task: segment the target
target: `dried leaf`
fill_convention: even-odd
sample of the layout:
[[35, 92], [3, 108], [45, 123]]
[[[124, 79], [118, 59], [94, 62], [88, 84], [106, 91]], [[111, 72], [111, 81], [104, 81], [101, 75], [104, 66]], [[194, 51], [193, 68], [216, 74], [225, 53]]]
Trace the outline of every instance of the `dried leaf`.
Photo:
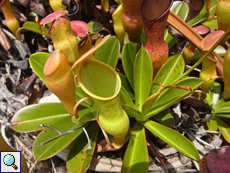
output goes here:
[[17, 20], [18, 18], [19, 22], [23, 22], [23, 23], [27, 21], [27, 16], [26, 18], [25, 14], [22, 13], [17, 7], [12, 5], [12, 9], [13, 13]]
[[199, 100], [196, 98], [192, 96], [190, 96], [181, 101], [183, 102], [183, 103], [192, 107], [196, 107], [200, 108], [208, 106], [203, 102], [204, 101]]
[[29, 4], [30, 0], [16, 0], [25, 7], [28, 8], [29, 6]]
[[22, 81], [24, 88], [25, 91], [29, 90], [33, 87], [32, 86], [34, 83], [37, 77], [37, 76], [34, 72], [32, 75]]
[[28, 105], [37, 103], [38, 101], [42, 96], [44, 92], [45, 87], [43, 86], [42, 88], [38, 88], [35, 84], [34, 86], [34, 90], [30, 93], [28, 101]]
[[115, 149], [110, 146], [109, 145], [105, 139], [102, 140], [97, 143], [97, 151], [99, 154], [99, 152], [114, 151], [118, 149]]
[[6, 50], [4, 51], [8, 51], [8, 50], [11, 46], [8, 38], [0, 26], [0, 42], [1, 46]]
[[30, 1], [30, 7], [32, 11], [33, 11], [42, 17], [45, 17], [47, 14], [44, 8], [43, 4], [34, 2], [35, 1]]

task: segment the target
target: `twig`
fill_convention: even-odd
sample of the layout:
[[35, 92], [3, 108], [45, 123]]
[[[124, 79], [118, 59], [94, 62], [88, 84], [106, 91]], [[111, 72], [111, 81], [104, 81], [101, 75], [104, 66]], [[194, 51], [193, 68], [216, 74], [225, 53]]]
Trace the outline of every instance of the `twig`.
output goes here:
[[17, 86], [19, 83], [20, 78], [21, 74], [21, 69], [18, 69], [18, 73], [15, 84]]
[[155, 146], [149, 138], [148, 134], [146, 134], [147, 141], [147, 145], [149, 149], [158, 159], [167, 171], [169, 173], [170, 173], [170, 171], [168, 167], [161, 156], [160, 155], [157, 148]]
[[[195, 135], [192, 131], [188, 129], [187, 132], [188, 133], [193, 136], [196, 140], [205, 145], [211, 148], [211, 149], [215, 149], [215, 147], [212, 145], [204, 141]], [[220, 147], [217, 148], [218, 150], [219, 148]]]
[[55, 173], [58, 173], [54, 165], [53, 159], [51, 157], [51, 163]]
[[33, 154], [32, 153], [28, 148], [18, 137], [18, 135], [17, 137], [14, 133], [13, 136], [19, 145], [23, 148], [24, 152], [26, 152], [27, 155], [29, 155], [29, 159], [28, 159], [30, 162], [31, 158], [33, 158]]
[[34, 164], [32, 166], [29, 171], [29, 173], [32, 173], [33, 169], [34, 169], [38, 162], [37, 159]]
[[200, 168], [198, 163], [196, 162], [198, 161], [193, 160], [193, 162], [197, 170], [200, 171]]
[[88, 133], [87, 132], [85, 128], [83, 126], [82, 128], [87, 138], [88, 144], [88, 148], [83, 152], [86, 152], [91, 149], [92, 149], [91, 144]]
[[60, 135], [61, 134], [63, 134], [61, 132], [56, 129], [53, 128], [53, 127], [42, 124], [40, 124], [39, 127], [46, 127], [55, 131]]
[[[74, 130], [76, 130], [83, 127], [87, 122], [83, 122], [85, 123], [81, 123], [83, 124], [75, 128], [68, 131], [62, 133], [55, 129], [56, 132], [60, 134], [59, 135], [48, 140], [39, 144], [38, 146], [37, 144], [37, 147], [41, 146], [54, 140], [69, 133], [74, 132], [76, 131]], [[54, 130], [52, 127], [46, 126], [47, 127], [53, 130]]]

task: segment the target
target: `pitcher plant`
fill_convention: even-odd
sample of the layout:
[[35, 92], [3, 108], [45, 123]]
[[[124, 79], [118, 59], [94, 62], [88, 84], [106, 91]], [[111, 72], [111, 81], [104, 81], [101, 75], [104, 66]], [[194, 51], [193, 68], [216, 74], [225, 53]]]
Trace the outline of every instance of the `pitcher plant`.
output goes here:
[[140, 0], [123, 0], [123, 13], [122, 20], [125, 31], [128, 33], [129, 39], [131, 42], [135, 42], [139, 43], [140, 39], [141, 32], [143, 27], [142, 21], [140, 16], [138, 13], [138, 6], [140, 2]]
[[73, 116], [73, 109], [75, 105], [75, 88], [74, 79], [65, 55], [58, 49], [56, 49], [51, 55], [46, 62], [46, 63], [44, 67], [44, 73], [45, 79], [49, 89], [60, 99], [63, 104], [70, 115]]
[[41, 20], [40, 24], [43, 25], [48, 24], [46, 23], [52, 22], [52, 23], [49, 29], [49, 33], [52, 39], [54, 48], [56, 49], [60, 49], [67, 58], [68, 62], [71, 64], [72, 64], [79, 58], [78, 51], [78, 45], [76, 37], [73, 35], [70, 22], [70, 19], [64, 16], [67, 12], [68, 11], [57, 11], [53, 13], [52, 13]]
[[166, 60], [167, 60], [168, 56], [168, 46], [166, 42], [164, 40], [164, 33], [170, 9], [171, 6], [173, 1], [171, 0], [162, 1], [152, 0], [141, 0], [139, 6], [139, 12], [142, 19], [146, 37], [146, 42], [144, 46], [144, 47], [148, 52], [150, 55], [152, 62], [153, 68], [153, 72], [154, 76]]
[[229, 12], [230, 6], [230, 1], [228, 0], [219, 0], [217, 4], [217, 10], [216, 10], [218, 25], [218, 29], [222, 30], [227, 31], [227, 30], [230, 26], [230, 10]]
[[16, 33], [20, 26], [18, 21], [15, 17], [12, 10], [11, 5], [9, 0], [2, 0], [0, 4], [0, 7], [4, 15], [6, 22], [7, 27], [11, 30], [12, 33], [16, 36], [19, 41], [22, 41], [20, 30], [17, 35]]
[[98, 107], [100, 111], [99, 116], [99, 123], [102, 129], [107, 133], [113, 136], [114, 140], [111, 147], [118, 148], [122, 147], [125, 142], [125, 137], [129, 130], [129, 119], [125, 111], [122, 109], [120, 99], [121, 80], [119, 76], [115, 70], [111, 67], [104, 63], [94, 59], [88, 59], [80, 64], [77, 68], [77, 81], [80, 86], [83, 90], [86, 93], [90, 96]]
[[63, 5], [62, 0], [49, 0], [49, 3], [53, 11], [66, 10], [67, 6]]
[[216, 68], [217, 61], [216, 58], [211, 55], [208, 56], [210, 57], [205, 58], [202, 63], [202, 69], [200, 73], [200, 78], [204, 80], [206, 80], [201, 86], [201, 90], [205, 92], [207, 92], [212, 84], [214, 83], [215, 79], [209, 79], [216, 76], [217, 75]]
[[223, 66], [224, 76], [224, 89], [223, 96], [222, 94], [223, 99], [228, 100], [230, 97], [230, 73], [228, 67], [229, 69], [230, 61], [230, 48], [228, 48], [227, 51], [224, 56], [224, 62]]

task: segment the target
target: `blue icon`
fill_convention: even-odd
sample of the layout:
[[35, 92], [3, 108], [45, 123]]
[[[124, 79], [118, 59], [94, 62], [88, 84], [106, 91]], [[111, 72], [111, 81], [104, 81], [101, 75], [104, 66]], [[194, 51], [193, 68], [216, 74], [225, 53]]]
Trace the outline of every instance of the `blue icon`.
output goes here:
[[4, 156], [3, 160], [4, 164], [8, 166], [12, 166], [16, 171], [18, 168], [15, 164], [15, 159], [13, 155], [9, 154], [8, 154]]

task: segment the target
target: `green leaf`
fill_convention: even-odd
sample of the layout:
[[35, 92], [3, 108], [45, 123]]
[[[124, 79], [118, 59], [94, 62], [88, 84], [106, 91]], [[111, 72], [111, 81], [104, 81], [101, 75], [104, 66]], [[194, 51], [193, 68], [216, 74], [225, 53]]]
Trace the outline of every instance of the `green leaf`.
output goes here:
[[29, 61], [31, 67], [38, 77], [43, 80], [44, 83], [46, 83], [45, 80], [44, 71], [44, 67], [46, 62], [50, 55], [49, 53], [39, 52], [37, 53], [35, 53], [30, 56]]
[[215, 116], [223, 118], [227, 118], [230, 119], [230, 115], [229, 112], [225, 114], [223, 114], [219, 113], [215, 114]]
[[[33, 144], [33, 154], [35, 159], [39, 161], [39, 160], [43, 160], [51, 157], [55, 155], [66, 147], [76, 138], [82, 133], [82, 128], [79, 128], [74, 131], [64, 135], [45, 144], [41, 146], [38, 146], [38, 145], [51, 139], [59, 135], [58, 134], [57, 132], [48, 128], [46, 128], [38, 135]], [[75, 124], [72, 122], [72, 118], [73, 117], [69, 116], [61, 119], [52, 124], [52, 128], [53, 128], [61, 132], [65, 132], [73, 129], [80, 125], [79, 124]], [[45, 123], [45, 125], [49, 125], [51, 124]]]
[[195, 17], [187, 23], [188, 25], [193, 26], [197, 25], [197, 24], [201, 23], [206, 20], [209, 16], [209, 13], [205, 12], [206, 13], [201, 13], [197, 16]]
[[[19, 29], [25, 29], [39, 34], [43, 35], [40, 30], [37, 23], [33, 22], [25, 22], [23, 25], [23, 27]], [[44, 35], [48, 38], [50, 38], [50, 35], [48, 33], [49, 27], [45, 27], [44, 30]], [[42, 25], [41, 28], [43, 29]]]
[[34, 131], [44, 129], [44, 127], [39, 127], [40, 124], [52, 124], [57, 121], [63, 118], [67, 117], [71, 117], [67, 111], [66, 110], [62, 103], [40, 103], [42, 104], [38, 104], [27, 106], [19, 110], [13, 117], [11, 121], [12, 127], [14, 130], [23, 132]]
[[99, 47], [95, 53], [95, 58], [109, 65], [113, 68], [115, 69], [116, 67], [119, 55], [120, 46], [119, 43], [118, 39], [115, 37], [109, 37], [109, 39], [100, 47]]
[[[152, 87], [151, 94], [153, 94], [159, 92], [161, 88], [166, 86], [171, 85], [177, 81], [177, 80], [183, 73], [185, 65], [183, 58], [181, 54], [177, 54], [179, 55], [175, 55], [169, 58], [161, 68], [154, 79], [153, 82], [154, 83]], [[159, 84], [161, 85], [156, 85]]]
[[87, 151], [88, 152], [83, 152], [88, 148], [88, 144], [87, 139], [85, 135], [85, 133], [82, 133], [75, 141], [69, 152], [66, 164], [68, 171], [68, 172], [73, 173], [77, 173], [75, 172], [82, 173], [86, 172], [88, 168], [90, 163], [95, 149], [99, 127], [97, 123], [96, 122], [92, 122], [86, 129], [87, 133], [88, 133], [92, 149]]
[[210, 119], [212, 120], [207, 121], [207, 125], [209, 130], [212, 131], [217, 131], [218, 127], [217, 125], [217, 121]]
[[90, 28], [90, 34], [93, 34], [100, 31], [104, 30], [104, 27], [101, 23], [97, 22], [90, 22], [92, 23], [88, 23], [88, 25]]
[[207, 0], [205, 0], [204, 3], [204, 4], [199, 14], [200, 15], [198, 15], [187, 23], [191, 26], [197, 25], [195, 24], [202, 23], [204, 21], [210, 16], [214, 13], [215, 13], [217, 5], [217, 0], [211, 0], [209, 13], [207, 12], [206, 11]]
[[209, 90], [209, 93], [207, 95], [206, 99], [205, 99], [208, 104], [212, 106], [215, 106], [217, 103], [218, 101], [220, 104], [220, 100], [219, 100], [221, 93], [221, 86], [218, 82], [214, 82], [211, 86]]
[[207, 21], [202, 23], [203, 25], [209, 27], [211, 29], [218, 29], [218, 23], [217, 19], [211, 19], [213, 20], [209, 20]]
[[216, 114], [217, 112], [219, 114], [220, 113], [224, 114], [222, 113], [230, 113], [230, 101], [226, 102], [225, 103], [222, 99], [222, 101], [218, 101], [217, 104], [214, 105], [213, 108]]
[[142, 114], [136, 107], [126, 90], [122, 87], [121, 86], [120, 98], [122, 107], [126, 112], [129, 116], [136, 118], [137, 121], [144, 121], [144, 116]]
[[[171, 11], [172, 11], [183, 20], [185, 21], [189, 13], [189, 8], [187, 4], [187, 3], [179, 1], [174, 1], [172, 7], [171, 6]], [[165, 41], [168, 45], [170, 49], [175, 43], [179, 41], [179, 39], [170, 35], [167, 28], [166, 30], [165, 28], [164, 39]]]
[[123, 74], [118, 72], [119, 75], [121, 79], [122, 85], [124, 88], [129, 94], [130, 95], [131, 93], [132, 97], [134, 97], [132, 93], [133, 93], [133, 92], [129, 83], [127, 77], [123, 75]]
[[179, 1], [174, 1], [172, 6], [170, 10], [172, 11], [183, 20], [185, 21], [187, 19], [189, 12], [189, 8], [187, 3]]
[[134, 64], [134, 73], [133, 71], [134, 77], [134, 84], [135, 100], [135, 104], [138, 108], [140, 111], [142, 108], [142, 106], [144, 102], [148, 97], [150, 92], [153, 75], [153, 72], [151, 59], [147, 51], [142, 47], [139, 51], [136, 57]]
[[180, 152], [194, 160], [200, 161], [199, 154], [194, 145], [186, 138], [182, 135], [176, 131], [172, 130], [172, 129], [160, 124], [153, 121], [147, 120], [144, 124], [145, 127], [151, 132], [176, 149]]
[[133, 75], [133, 71], [135, 58], [137, 53], [141, 47], [139, 44], [130, 42], [126, 44], [125, 44], [123, 48], [122, 55], [122, 62], [125, 73], [132, 88], [134, 89]]
[[72, 122], [77, 124], [80, 123], [84, 122], [89, 121], [95, 120], [97, 118], [96, 114], [97, 116], [97, 112], [98, 110], [94, 107], [88, 107], [90, 108], [83, 109], [78, 111], [78, 113], [79, 117], [77, 119], [73, 117], [72, 118]]
[[228, 143], [230, 143], [230, 127], [223, 121], [219, 118], [215, 117], [214, 116], [214, 120], [218, 122], [217, 123], [219, 129], [222, 133], [223, 136]]
[[142, 113], [137, 109], [128, 105], [122, 103], [122, 105], [121, 103], [122, 107], [126, 112], [129, 116], [134, 118], [138, 121], [144, 121], [145, 119]]
[[129, 143], [124, 157], [123, 162], [121, 173], [143, 173], [148, 172], [149, 161], [148, 160], [148, 152], [145, 135], [145, 128], [141, 125], [137, 123], [136, 123], [133, 128]]
[[166, 110], [163, 110], [163, 111], [154, 116], [153, 118], [162, 124], [167, 126], [170, 127], [174, 126], [175, 124], [175, 120], [173, 115]]
[[222, 45], [218, 45], [215, 50], [216, 53], [220, 56], [224, 56], [226, 52], [226, 50]]
[[146, 115], [149, 111], [151, 107], [157, 98], [159, 96], [160, 92], [158, 92], [151, 95], [151, 96], [147, 98], [143, 104], [142, 109], [143, 116], [144, 115]]
[[144, 27], [141, 32], [140, 41], [143, 46], [146, 42], [146, 37], [144, 29]]
[[123, 86], [122, 86], [120, 91], [121, 103], [128, 105], [132, 107], [137, 108], [133, 102], [127, 91], [125, 90]]
[[[209, 15], [210, 16], [216, 12], [217, 4], [217, 0], [211, 0], [210, 6]], [[200, 14], [206, 13], [207, 0], [204, 0], [204, 4], [200, 12]]]
[[164, 90], [158, 97], [155, 101], [148, 114], [144, 115], [146, 119], [153, 116], [167, 108], [187, 97], [192, 94], [194, 89], [195, 89], [200, 86], [203, 82], [203, 80], [198, 78], [185, 78], [178, 82], [175, 86], [179, 86], [190, 87], [191, 90], [184, 89], [178, 88], [169, 88]]
[[168, 45], [169, 49], [176, 43], [180, 40], [179, 39], [175, 37], [173, 37], [173, 36], [169, 34], [168, 29], [169, 28], [166, 28], [164, 34], [164, 40]]

